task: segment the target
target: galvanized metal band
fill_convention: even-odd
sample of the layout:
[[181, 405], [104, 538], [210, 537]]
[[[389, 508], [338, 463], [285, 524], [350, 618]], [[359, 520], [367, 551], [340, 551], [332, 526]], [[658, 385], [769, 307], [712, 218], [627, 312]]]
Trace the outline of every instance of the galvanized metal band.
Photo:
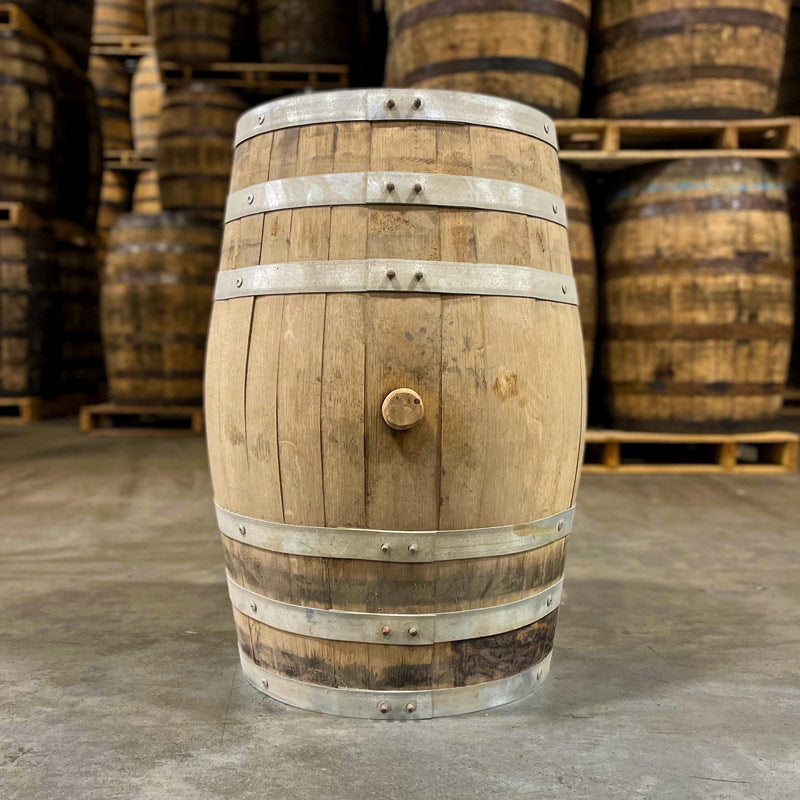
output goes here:
[[548, 615], [560, 605], [563, 579], [535, 594], [511, 603], [461, 611], [420, 614], [380, 614], [316, 608], [291, 604], [266, 597], [241, 586], [227, 575], [231, 603], [239, 612], [270, 627], [305, 636], [342, 641], [411, 646], [417, 646], [491, 636], [525, 627]]
[[240, 650], [243, 673], [250, 684], [259, 691], [277, 700], [298, 708], [337, 716], [366, 719], [427, 719], [471, 713], [503, 705], [523, 698], [541, 685], [549, 673], [552, 651], [536, 665], [515, 675], [497, 680], [466, 686], [443, 689], [388, 691], [336, 688], [298, 681], [257, 665]]
[[217, 276], [214, 299], [221, 300], [250, 296], [308, 293], [395, 292], [502, 296], [531, 298], [574, 305], [579, 304], [574, 278], [543, 270], [517, 265], [387, 259], [353, 260], [296, 262], [254, 266], [220, 271]]
[[337, 173], [280, 179], [250, 186], [229, 194], [224, 221], [229, 222], [252, 215], [288, 209], [324, 206], [379, 204], [447, 207], [502, 211], [543, 219], [567, 227], [565, 204], [559, 196], [535, 187], [509, 181], [458, 175], [383, 171], [371, 172]]
[[253, 137], [267, 132], [308, 125], [363, 121], [376, 122], [387, 121], [432, 122], [466, 124], [505, 129], [537, 138], [558, 150], [558, 145], [555, 125], [552, 119], [538, 110], [524, 104], [487, 95], [443, 90], [421, 89], [362, 89], [319, 93], [276, 100], [249, 110], [238, 121], [235, 139], [236, 146]]
[[301, 526], [257, 519], [235, 513], [216, 505], [216, 511], [219, 529], [225, 536], [261, 549], [303, 556], [408, 563], [420, 563], [490, 557], [529, 551], [547, 545], [568, 535], [572, 530], [575, 508], [571, 508], [552, 516], [522, 524], [458, 530], [405, 531]]

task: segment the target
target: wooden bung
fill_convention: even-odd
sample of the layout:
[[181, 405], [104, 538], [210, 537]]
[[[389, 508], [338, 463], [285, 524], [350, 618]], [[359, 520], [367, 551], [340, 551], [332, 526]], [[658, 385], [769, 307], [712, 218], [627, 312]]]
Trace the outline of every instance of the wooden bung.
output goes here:
[[419, 422], [424, 415], [424, 406], [420, 395], [412, 389], [402, 388], [394, 390], [387, 395], [383, 402], [381, 410], [383, 418], [388, 426], [395, 430], [407, 430]]

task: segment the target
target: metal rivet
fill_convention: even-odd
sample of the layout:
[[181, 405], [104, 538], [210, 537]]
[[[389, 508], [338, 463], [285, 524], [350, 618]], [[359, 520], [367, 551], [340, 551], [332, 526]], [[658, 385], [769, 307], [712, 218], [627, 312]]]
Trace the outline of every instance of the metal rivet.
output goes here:
[[550, 131], [550, 127], [548, 123], [545, 123], [544, 126], [544, 131], [545, 133], [549, 133]]
[[418, 194], [422, 192], [423, 188], [421, 184], [420, 183], [416, 183], [413, 188], [414, 188], [414, 192]]
[[413, 104], [414, 108], [419, 109], [422, 105], [422, 99], [418, 97], [414, 100]]
[[269, 683], [268, 679], [264, 678], [263, 678], [261, 682], [264, 688], [268, 688], [269, 687]]
[[395, 103], [394, 99], [389, 98], [386, 102], [386, 106], [388, 109], [392, 109], [395, 107]]
[[551, 596], [549, 596], [546, 601], [546, 603], [547, 607], [553, 606], [552, 605], [553, 601], [553, 597]]
[[246, 536], [246, 530], [245, 525], [240, 523], [238, 526], [238, 531], [242, 537]]
[[381, 634], [384, 636], [388, 636], [390, 633], [390, 628], [387, 626], [383, 626], [381, 629]]
[[421, 281], [423, 279], [424, 275], [422, 271], [418, 271], [415, 273], [415, 277], [417, 281]]
[[393, 192], [395, 188], [395, 187], [394, 183], [390, 182], [386, 184], [386, 188], [388, 192]]
[[417, 553], [419, 548], [418, 549], [418, 544], [414, 543], [410, 543], [408, 547], [408, 552], [413, 555]]
[[561, 289], [563, 294], [566, 294], [568, 289], [568, 288], [566, 284], [562, 284]]
[[553, 204], [552, 208], [554, 213], [558, 213], [559, 208], [557, 204]]
[[539, 669], [536, 674], [536, 679], [537, 681], [541, 680], [543, 672], [541, 669]]
[[265, 121], [265, 115], [263, 114], [259, 114], [257, 120], [259, 125], [263, 125]]
[[254, 195], [250, 194], [247, 196], [247, 200], [248, 204], [253, 204], [254, 200]]
[[378, 705], [379, 712], [384, 713], [384, 714], [389, 712], [391, 710], [391, 706], [388, 702], [383, 702]]
[[380, 549], [383, 554], [388, 554], [390, 549], [389, 544], [385, 542], [381, 544]]
[[406, 710], [408, 713], [412, 713], [416, 711], [417, 710], [417, 706], [415, 702], [410, 702], [406, 704]]
[[391, 270], [387, 270], [386, 275], [390, 280], [395, 278], [396, 274], [395, 271], [390, 269]]
[[[241, 288], [243, 284], [243, 280], [241, 277], [237, 277], [235, 283], [237, 288]], [[239, 526], [242, 527], [244, 526]]]
[[557, 525], [557, 529], [558, 531], [562, 531], [564, 527], [564, 520], [562, 519], [558, 521]]
[[412, 626], [408, 630], [408, 634], [413, 637], [417, 636], [418, 632], [417, 628]]
[[249, 607], [251, 611], [256, 612], [257, 610], [257, 606], [255, 602], [254, 601], [250, 601], [249, 603]]

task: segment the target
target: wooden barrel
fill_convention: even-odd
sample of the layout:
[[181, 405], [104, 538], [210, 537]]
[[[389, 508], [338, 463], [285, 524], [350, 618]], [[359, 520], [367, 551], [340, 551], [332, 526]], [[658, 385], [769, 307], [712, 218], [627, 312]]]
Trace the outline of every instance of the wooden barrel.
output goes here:
[[794, 387], [800, 387], [800, 323], [800, 269], [800, 161], [795, 159], [782, 163], [780, 170], [780, 175], [786, 186], [787, 190], [793, 239], [793, 251], [795, 258], [795, 279], [794, 290], [795, 325], [788, 384]]
[[219, 231], [216, 225], [178, 213], [165, 213], [158, 215], [125, 215], [119, 218], [113, 230], [104, 272], [102, 294], [102, 328], [110, 395], [114, 401], [157, 404], [197, 404], [201, 402], [204, 353], [215, 268], [219, 252]]
[[7, 31], [0, 31], [0, 106], [3, 110], [3, 122], [0, 126], [0, 183], [3, 201], [21, 201], [52, 212], [57, 196], [54, 176], [56, 103], [53, 66], [47, 51], [40, 43], [25, 36]]
[[603, 344], [603, 368], [614, 424], [624, 428], [686, 431], [759, 427], [779, 410], [786, 381], [793, 319], [791, 238], [785, 188], [768, 165], [757, 160], [713, 158], [677, 161], [652, 168], [622, 185], [607, 201], [608, 220], [603, 251], [605, 318], [608, 327]]
[[566, 0], [562, 3], [525, 0], [386, 0], [389, 34], [385, 81], [387, 86], [411, 86], [480, 92], [509, 98], [534, 105], [548, 113], [560, 116], [575, 116], [579, 110], [585, 67], [591, 8], [591, 0]]
[[139, 173], [138, 177], [134, 186], [133, 195], [133, 213], [141, 215], [146, 214], [157, 214], [161, 212], [162, 208], [160, 194], [158, 173], [154, 170], [146, 170]]
[[178, 0], [153, 0], [148, 10], [151, 32], [155, 39], [159, 60], [198, 64], [230, 61], [233, 33], [236, 24], [239, 0], [199, 0], [189, 3]]
[[256, 0], [257, 16], [257, 34], [262, 61], [309, 64], [348, 64], [353, 60], [354, 50], [359, 38], [360, 3], [354, 1], [343, 3], [338, 0]]
[[417, 718], [461, 713], [510, 701], [535, 688], [547, 673], [582, 450], [584, 367], [576, 288], [571, 272], [554, 125], [532, 108], [496, 98], [435, 90], [362, 90], [317, 94], [276, 101], [248, 113], [240, 120], [207, 355], [206, 402], [210, 462], [243, 667], [254, 687], [288, 703], [329, 713], [368, 718]]
[[144, 0], [95, 0], [95, 6], [93, 24], [93, 31], [94, 35], [135, 36], [147, 35], [147, 23]]
[[48, 230], [23, 219], [0, 224], [0, 396], [52, 396], [58, 393], [59, 316], [60, 310], [54, 288], [57, 276], [54, 240]]
[[102, 178], [102, 185], [100, 203], [97, 224], [97, 233], [101, 240], [103, 250], [107, 249], [111, 229], [119, 216], [129, 211], [131, 203], [131, 193], [128, 181], [124, 173], [113, 170], [104, 170]]
[[57, 44], [64, 48], [80, 69], [86, 70], [89, 61], [95, 0], [45, 0], [48, 31]]
[[132, 79], [130, 105], [134, 149], [140, 152], [155, 152], [157, 145], [159, 118], [163, 104], [164, 88], [155, 51], [151, 51], [139, 60]]
[[569, 239], [572, 268], [577, 286], [586, 362], [587, 377], [591, 376], [597, 327], [597, 263], [591, 217], [591, 210], [587, 190], [582, 176], [579, 170], [567, 164], [561, 163], [561, 174], [563, 191], [570, 231]]
[[800, 0], [793, 0], [792, 5], [787, 40], [787, 45], [783, 71], [778, 94], [777, 113], [783, 115], [793, 115], [800, 114]]
[[593, 73], [597, 116], [659, 118], [743, 118], [770, 114], [775, 110], [778, 83], [785, 49], [789, 6], [786, 0], [682, 0], [666, 10], [661, 0], [599, 0], [595, 9], [596, 41]]
[[96, 90], [101, 122], [102, 136], [105, 150], [132, 150], [132, 135], [130, 115], [130, 92], [131, 84], [130, 77], [124, 66], [118, 59], [93, 55], [90, 62], [89, 76]]
[[170, 88], [166, 91], [159, 127], [157, 160], [162, 204], [165, 210], [183, 210], [218, 222], [222, 219], [231, 171], [231, 141], [237, 120], [244, 108], [243, 100], [233, 91], [198, 82]]

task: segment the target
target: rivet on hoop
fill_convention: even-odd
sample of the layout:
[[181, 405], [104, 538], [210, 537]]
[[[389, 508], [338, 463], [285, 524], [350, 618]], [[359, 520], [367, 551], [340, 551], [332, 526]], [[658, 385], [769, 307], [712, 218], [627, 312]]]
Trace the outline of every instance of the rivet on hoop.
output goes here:
[[394, 99], [391, 98], [386, 101], [386, 107], [391, 110], [395, 107], [395, 103]]
[[264, 688], [268, 688], [269, 686], [269, 682], [267, 678], [263, 678], [261, 682]]
[[415, 555], [418, 551], [418, 544], [414, 543], [412, 543], [408, 545], [408, 551], [411, 555]]
[[[239, 534], [243, 537], [246, 536], [246, 528], [244, 524], [240, 523], [238, 526], [238, 530]], [[241, 285], [239, 284], [237, 283], [237, 285]]]
[[[390, 280], [394, 279], [396, 275], [396, 273], [394, 270], [390, 269], [391, 270], [387, 270], [386, 275]], [[387, 549], [388, 551], [388, 545], [387, 547], [386, 545]]]
[[390, 191], [390, 193], [394, 191], [395, 187], [394, 183], [390, 182], [386, 184], [386, 188], [389, 193]]
[[389, 712], [391, 710], [391, 706], [388, 702], [383, 702], [379, 704], [378, 708], [380, 712], [384, 714]]
[[249, 607], [252, 612], [256, 612], [257, 610], [257, 606], [255, 602], [254, 601], [250, 601], [249, 603]]
[[547, 598], [546, 603], [547, 607], [548, 607], [552, 606], [553, 600], [553, 599], [552, 595]]
[[412, 626], [408, 629], [408, 633], [411, 637], [415, 637], [419, 634], [417, 628]]
[[536, 679], [537, 681], [541, 680], [543, 672], [542, 669], [539, 669], [536, 674]]
[[259, 125], [263, 125], [265, 121], [265, 115], [263, 114], [259, 114], [257, 120]]
[[549, 133], [550, 131], [550, 127], [548, 123], [544, 123], [544, 131], [545, 133]]
[[414, 99], [413, 105], [415, 109], [419, 109], [422, 105], [422, 99], [418, 97]]
[[415, 278], [417, 281], [421, 281], [424, 277], [424, 273], [421, 271], [417, 271], [415, 274]]
[[254, 201], [254, 195], [250, 194], [247, 196], [247, 200], [248, 204], [252, 205]]
[[412, 701], [406, 704], [406, 710], [408, 713], [412, 713], [416, 711], [417, 707], [416, 703]]
[[389, 544], [385, 542], [381, 544], [380, 549], [383, 554], [388, 554], [390, 549]]
[[559, 208], [557, 204], [553, 204], [552, 208], [553, 212], [557, 214], [559, 210]]
[[559, 532], [563, 530], [564, 526], [564, 521], [562, 518], [557, 524], [557, 529]]
[[420, 183], [416, 183], [413, 188], [414, 188], [414, 192], [418, 194], [422, 192], [423, 188], [421, 184]]
[[[237, 288], [241, 288], [243, 284], [243, 280], [241, 277], [237, 277], [235, 281], [235, 283]], [[240, 525], [240, 528], [243, 528], [245, 526]]]
[[381, 629], [381, 634], [384, 636], [388, 636], [390, 633], [390, 628], [387, 626], [383, 626]]
[[568, 289], [568, 288], [566, 284], [562, 284], [561, 289], [563, 294], [566, 294]]

